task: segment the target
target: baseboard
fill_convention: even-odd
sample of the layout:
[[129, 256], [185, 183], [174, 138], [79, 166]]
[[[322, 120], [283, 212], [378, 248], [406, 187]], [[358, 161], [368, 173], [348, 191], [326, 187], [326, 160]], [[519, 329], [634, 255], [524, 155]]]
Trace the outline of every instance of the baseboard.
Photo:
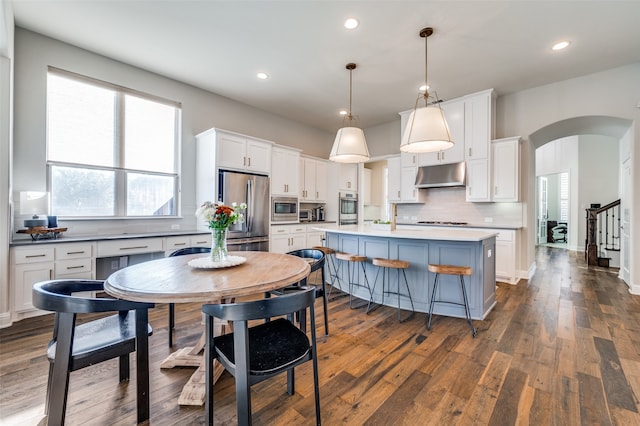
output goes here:
[[628, 284], [629, 288], [629, 292], [634, 295], [640, 295], [640, 285], [631, 283], [632, 284]]
[[530, 265], [528, 270], [519, 270], [517, 271], [517, 275], [518, 279], [523, 279], [530, 280], [534, 275], [536, 271], [536, 265], [535, 261]]
[[10, 312], [0, 313], [0, 328], [4, 328], [8, 327], [12, 325], [11, 314]]

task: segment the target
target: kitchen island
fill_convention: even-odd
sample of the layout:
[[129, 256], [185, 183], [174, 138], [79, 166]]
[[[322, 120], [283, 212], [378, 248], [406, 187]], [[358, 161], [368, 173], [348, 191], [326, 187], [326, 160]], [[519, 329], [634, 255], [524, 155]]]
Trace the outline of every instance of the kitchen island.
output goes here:
[[[337, 251], [367, 256], [368, 260], [365, 268], [367, 277], [372, 288], [378, 267], [371, 265], [371, 259], [376, 257], [409, 261], [410, 266], [406, 271], [408, 283], [416, 312], [428, 312], [435, 274], [428, 271], [427, 264], [444, 264], [473, 267], [473, 274], [464, 278], [470, 306], [471, 318], [479, 320], [484, 318], [496, 304], [495, 251], [495, 232], [464, 229], [441, 229], [407, 230], [399, 229], [391, 231], [374, 229], [368, 225], [354, 226], [341, 227], [318, 227], [313, 229], [321, 230], [326, 233], [326, 245]], [[442, 300], [463, 301], [458, 276], [441, 275], [437, 298]], [[463, 306], [435, 303], [433, 314], [464, 318], [465, 314]], [[373, 302], [382, 303], [382, 274], [380, 274], [373, 296]], [[343, 291], [348, 291], [347, 267], [343, 264], [339, 271]], [[365, 300], [370, 300], [366, 288], [355, 287], [354, 295]], [[397, 299], [393, 294], [384, 297], [384, 305], [396, 306]], [[408, 298], [401, 298], [401, 308], [410, 310], [411, 306]], [[391, 272], [392, 289], [396, 288], [396, 273]], [[362, 270], [358, 268], [357, 282], [364, 282]]]

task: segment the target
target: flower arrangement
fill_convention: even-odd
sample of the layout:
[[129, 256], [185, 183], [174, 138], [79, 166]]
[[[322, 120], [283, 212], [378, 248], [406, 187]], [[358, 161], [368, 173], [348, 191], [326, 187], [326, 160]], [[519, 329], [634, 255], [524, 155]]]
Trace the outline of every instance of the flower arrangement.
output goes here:
[[246, 203], [238, 204], [234, 202], [230, 207], [219, 202], [213, 203], [209, 201], [205, 201], [196, 211], [195, 215], [202, 218], [208, 223], [208, 227], [212, 230], [227, 230], [232, 224], [241, 223], [244, 221], [244, 216], [243, 212], [247, 207]]

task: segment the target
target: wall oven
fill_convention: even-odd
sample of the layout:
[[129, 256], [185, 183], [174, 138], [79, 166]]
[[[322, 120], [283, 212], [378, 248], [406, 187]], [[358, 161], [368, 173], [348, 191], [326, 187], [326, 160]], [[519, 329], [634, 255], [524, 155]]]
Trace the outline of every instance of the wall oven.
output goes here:
[[272, 197], [271, 208], [271, 222], [290, 222], [297, 223], [299, 219], [298, 216], [298, 199], [294, 197]]
[[349, 225], [358, 223], [358, 200], [357, 193], [339, 192], [339, 225]]

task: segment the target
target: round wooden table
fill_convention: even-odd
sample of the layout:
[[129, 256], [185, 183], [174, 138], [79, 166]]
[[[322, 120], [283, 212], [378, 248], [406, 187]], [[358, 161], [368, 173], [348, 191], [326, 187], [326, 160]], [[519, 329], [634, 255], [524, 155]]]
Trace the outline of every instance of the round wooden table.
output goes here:
[[[184, 303], [191, 302], [214, 303], [254, 294], [260, 294], [296, 283], [306, 278], [310, 272], [309, 263], [300, 257], [276, 253], [252, 252], [231, 252], [231, 256], [240, 256], [246, 258], [246, 262], [233, 267], [214, 269], [200, 269], [189, 266], [188, 262], [194, 258], [209, 256], [201, 254], [171, 257], [146, 262], [130, 266], [115, 272], [106, 279], [104, 286], [106, 292], [111, 296], [127, 300], [160, 303]], [[172, 368], [178, 366], [199, 367], [184, 388], [178, 401], [180, 405], [203, 405], [206, 393], [204, 375], [203, 357], [200, 353], [204, 346], [204, 333], [197, 346], [180, 349], [173, 353], [161, 364], [161, 368]], [[216, 379], [222, 371], [219, 367], [216, 371]]]

